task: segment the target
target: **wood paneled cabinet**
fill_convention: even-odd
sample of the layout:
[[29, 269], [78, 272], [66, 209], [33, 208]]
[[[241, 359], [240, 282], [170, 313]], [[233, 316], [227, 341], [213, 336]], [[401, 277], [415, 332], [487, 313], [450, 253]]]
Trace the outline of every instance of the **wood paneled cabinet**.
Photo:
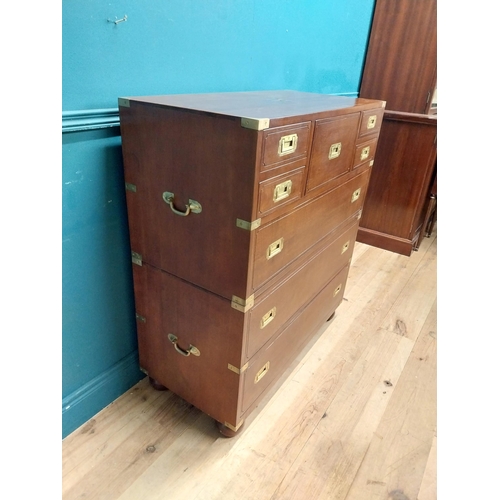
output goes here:
[[431, 188], [436, 173], [437, 151], [436, 147], [437, 133], [436, 128], [437, 120], [436, 116], [386, 111], [378, 143], [376, 166], [374, 166], [357, 237], [358, 241], [408, 256], [419, 247], [426, 224], [425, 216], [432, 197]]
[[320, 327], [333, 315], [343, 298], [350, 262], [373, 163], [385, 104], [379, 100], [356, 99], [290, 91], [266, 91], [120, 98], [119, 106], [133, 270], [140, 366], [156, 388], [168, 388], [216, 420], [223, 435], [234, 435], [265, 395], [277, 389], [276, 382]]
[[436, 0], [377, 0], [360, 90], [360, 97], [386, 100], [387, 104], [378, 145], [377, 157], [361, 220], [358, 241], [406, 255], [418, 249], [426, 223], [425, 216], [432, 198], [431, 183], [436, 174], [437, 110], [432, 106], [436, 88], [437, 46]]
[[384, 96], [387, 110], [421, 114], [427, 114], [431, 111], [432, 99], [437, 83], [437, 0], [376, 0], [375, 8], [366, 58], [359, 95], [368, 98], [379, 99]]

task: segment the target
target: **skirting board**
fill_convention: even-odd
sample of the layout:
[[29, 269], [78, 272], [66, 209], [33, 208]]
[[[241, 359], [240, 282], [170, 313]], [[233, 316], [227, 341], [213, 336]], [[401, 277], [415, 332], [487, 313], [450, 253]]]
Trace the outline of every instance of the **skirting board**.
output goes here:
[[62, 437], [63, 439], [124, 393], [144, 377], [144, 373], [140, 372], [138, 358], [138, 352], [134, 351], [107, 370], [85, 384], [62, 400]]
[[413, 250], [413, 244], [415, 243], [408, 239], [405, 239], [368, 229], [360, 227], [356, 238], [358, 242], [373, 246], [396, 253], [406, 256], [410, 256]]

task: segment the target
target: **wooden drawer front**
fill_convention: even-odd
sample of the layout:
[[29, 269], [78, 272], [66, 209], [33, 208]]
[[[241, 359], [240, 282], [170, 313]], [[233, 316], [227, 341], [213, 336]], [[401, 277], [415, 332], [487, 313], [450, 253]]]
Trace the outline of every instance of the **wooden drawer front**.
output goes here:
[[378, 134], [381, 128], [384, 111], [383, 107], [371, 110], [362, 112], [360, 125], [359, 129], [358, 138], [360, 138], [374, 134]]
[[305, 176], [305, 166], [299, 169], [277, 176], [262, 182], [259, 185], [259, 215], [262, 215], [280, 206], [296, 200], [302, 196]]
[[[232, 308], [229, 301], [209, 292], [203, 290], [147, 264], [134, 267], [134, 282], [137, 312], [144, 319], [137, 322], [140, 360], [141, 367], [152, 377], [188, 402], [222, 422], [227, 421], [235, 426], [239, 384], [238, 375], [228, 369], [228, 363], [240, 367], [244, 319], [244, 314]], [[191, 353], [190, 346], [198, 350]]]
[[325, 119], [316, 121], [314, 136], [307, 182], [307, 191], [310, 191], [319, 186], [348, 172], [352, 166], [356, 137], [358, 129], [360, 112], [329, 119]]
[[332, 314], [342, 301], [348, 274], [348, 265], [342, 270], [320, 292], [307, 307], [276, 339], [254, 356], [244, 374], [242, 408], [242, 412], [246, 411], [249, 407], [288, 367], [317, 328]]
[[307, 156], [310, 140], [311, 122], [305, 122], [300, 124], [272, 129], [268, 129], [265, 133], [263, 143], [262, 166], [261, 171], [266, 170], [276, 165], [296, 159]]
[[344, 221], [353, 215], [362, 208], [370, 173], [370, 168], [347, 182], [271, 223], [256, 230], [253, 278], [252, 286], [254, 291], [300, 255], [310, 248]]
[[359, 220], [355, 220], [349, 228], [338, 235], [318, 254], [311, 260], [292, 275], [288, 277], [254, 306], [249, 313], [249, 324], [247, 346], [247, 359], [252, 357], [261, 347], [291, 319], [293, 315], [312, 299], [317, 292], [324, 287], [329, 280], [337, 274], [339, 270], [346, 266], [351, 258], [356, 238]]
[[365, 163], [374, 160], [377, 144], [377, 138], [369, 141], [359, 144], [356, 148], [353, 168], [356, 168]]

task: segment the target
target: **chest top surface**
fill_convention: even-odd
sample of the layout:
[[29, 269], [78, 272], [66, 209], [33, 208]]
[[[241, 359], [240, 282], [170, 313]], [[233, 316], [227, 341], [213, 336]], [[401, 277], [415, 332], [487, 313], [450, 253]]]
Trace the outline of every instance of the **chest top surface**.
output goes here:
[[375, 101], [362, 98], [355, 98], [288, 90], [274, 90], [270, 91], [259, 91], [189, 94], [160, 95], [120, 98], [119, 102], [121, 106], [126, 106], [130, 101], [152, 105], [179, 108], [202, 112], [226, 115], [241, 118], [247, 117], [252, 118], [273, 120], [291, 117], [298, 117], [306, 115], [314, 115], [356, 107], [360, 109], [373, 107]]

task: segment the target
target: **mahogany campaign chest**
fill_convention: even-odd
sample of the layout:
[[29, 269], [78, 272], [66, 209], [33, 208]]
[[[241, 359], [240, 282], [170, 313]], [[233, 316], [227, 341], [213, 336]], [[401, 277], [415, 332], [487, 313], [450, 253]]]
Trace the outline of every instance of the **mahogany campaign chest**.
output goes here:
[[173, 95], [119, 98], [119, 107], [132, 260], [140, 365], [155, 387], [166, 387], [216, 420], [223, 435], [234, 435], [265, 395], [277, 389], [276, 382], [307, 343], [341, 303], [386, 103], [382, 101], [289, 91], [258, 91], [225, 93]]

